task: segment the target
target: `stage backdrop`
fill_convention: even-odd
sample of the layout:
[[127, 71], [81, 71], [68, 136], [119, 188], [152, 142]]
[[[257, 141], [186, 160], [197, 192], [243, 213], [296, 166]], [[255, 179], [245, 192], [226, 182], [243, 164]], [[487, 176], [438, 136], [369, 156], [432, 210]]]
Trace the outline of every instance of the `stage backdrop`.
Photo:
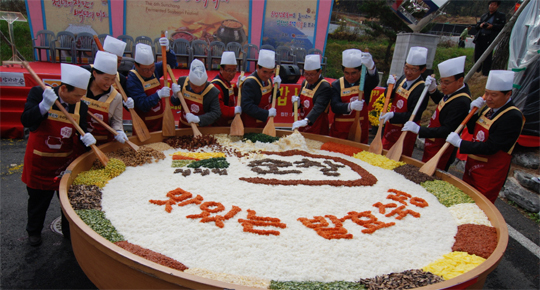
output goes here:
[[244, 44], [251, 43], [260, 47], [263, 44], [271, 44], [275, 47], [282, 45], [293, 47], [316, 48], [324, 52], [332, 7], [334, 0], [304, 0], [300, 1], [282, 0], [86, 0], [25, 0], [27, 8], [32, 37], [40, 30], [48, 29], [56, 33], [66, 30], [76, 33], [85, 31], [95, 34], [108, 34], [115, 36], [126, 34], [133, 37], [146, 36], [153, 40], [160, 36], [161, 30], [168, 30], [170, 38], [201, 39], [210, 42], [216, 40], [226, 43], [233, 41]]

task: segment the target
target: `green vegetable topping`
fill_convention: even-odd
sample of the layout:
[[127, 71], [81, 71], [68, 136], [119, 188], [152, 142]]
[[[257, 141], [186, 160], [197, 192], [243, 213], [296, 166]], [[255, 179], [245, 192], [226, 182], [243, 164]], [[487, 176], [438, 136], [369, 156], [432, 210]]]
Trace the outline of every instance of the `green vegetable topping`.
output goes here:
[[201, 167], [210, 168], [228, 168], [229, 164], [224, 157], [218, 157], [216, 158], [212, 158], [195, 161], [188, 165], [187, 167], [192, 168], [197, 168]]
[[474, 200], [457, 187], [445, 181], [439, 180], [435, 180], [433, 181], [427, 181], [421, 184], [425, 189], [431, 193], [436, 196], [440, 203], [447, 207], [457, 204], [466, 203], [474, 203]]
[[74, 210], [84, 222], [97, 233], [111, 242], [116, 242], [125, 240], [123, 236], [117, 232], [117, 231], [110, 221], [106, 219], [104, 214], [102, 211], [94, 209], [87, 210]]
[[265, 134], [259, 133], [246, 133], [248, 134], [244, 134], [243, 139], [242, 141], [245, 142], [248, 140], [249, 140], [254, 143], [258, 141], [264, 143], [272, 143], [280, 139], [278, 138], [280, 137], [273, 137]]

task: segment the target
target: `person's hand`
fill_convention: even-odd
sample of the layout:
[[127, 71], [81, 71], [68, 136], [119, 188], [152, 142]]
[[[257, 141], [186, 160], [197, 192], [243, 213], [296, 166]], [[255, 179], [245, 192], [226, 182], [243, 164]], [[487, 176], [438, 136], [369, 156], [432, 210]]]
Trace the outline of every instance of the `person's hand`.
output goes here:
[[418, 134], [419, 130], [420, 130], [420, 126], [414, 122], [412, 121], [407, 121], [404, 125], [401, 131], [407, 131], [414, 132], [412, 133]]
[[90, 133], [86, 133], [80, 137], [81, 141], [83, 142], [86, 147], [88, 147], [92, 145], [96, 144], [96, 140], [94, 136]]
[[127, 109], [133, 109], [134, 107], [134, 101], [130, 96], [129, 98], [128, 96], [127, 101], [123, 101], [124, 107], [125, 105]]
[[304, 127], [308, 125], [308, 120], [304, 119], [302, 120], [301, 120], [294, 122], [292, 126], [292, 130], [295, 130], [301, 127]]
[[245, 81], [246, 77], [247, 76], [242, 76], [243, 77], [239, 77], [237, 80], [236, 86], [239, 88], [241, 84]]
[[379, 120], [381, 124], [385, 124], [387, 122], [391, 119], [393, 118], [394, 114], [393, 112], [389, 112], [384, 114], [379, 117]]
[[200, 122], [200, 118], [197, 116], [191, 113], [187, 113], [186, 115], [186, 119], [188, 122], [189, 123], [198, 123]]
[[370, 53], [366, 52], [362, 52], [361, 55], [361, 59], [360, 59], [362, 64], [366, 66], [367, 69], [373, 69], [375, 65], [372, 57]]
[[235, 106], [235, 114], [241, 114], [242, 113], [242, 109], [241, 106]]
[[168, 31], [165, 32], [165, 37], [161, 37], [159, 40], [160, 46], [165, 47], [166, 47], [166, 50], [169, 51], [169, 43], [170, 45], [168, 38]]
[[43, 100], [39, 103], [39, 107], [41, 112], [48, 112], [52, 107], [58, 97], [57, 96], [52, 88], [46, 88], [43, 92], [42, 97], [43, 95]]
[[447, 136], [446, 141], [447, 142], [448, 142], [454, 146], [458, 148], [459, 148], [462, 141], [462, 140], [458, 134], [454, 132], [452, 132]]
[[387, 82], [387, 85], [394, 84], [396, 83], [396, 80], [394, 76], [393, 75], [389, 75]]
[[160, 98], [169, 97], [170, 97], [171, 88], [167, 87], [165, 87], [161, 88], [161, 89], [157, 91], [157, 93]]
[[487, 25], [487, 29], [492, 29], [493, 25], [488, 23]]
[[350, 103], [349, 104], [349, 111], [353, 111], [352, 110], [356, 111], [360, 111], [364, 108], [363, 107], [365, 101], [363, 100], [359, 101], [357, 100]]
[[279, 89], [282, 81], [279, 75], [278, 75], [274, 77], [273, 80], [274, 84], [277, 84], [277, 88]]
[[431, 93], [435, 92], [435, 91], [437, 87], [436, 79], [431, 76], [427, 76], [425, 83], [426, 86], [428, 86], [428, 91]]
[[171, 87], [173, 94], [173, 96], [176, 96], [178, 92], [180, 92], [181, 91], [181, 87], [176, 83], [172, 83]]
[[277, 112], [275, 108], [270, 108], [268, 111], [268, 117], [275, 117], [277, 114]]
[[480, 109], [484, 106], [486, 102], [485, 101], [482, 97], [478, 97], [477, 99], [473, 100], [470, 104], [470, 108], [469, 113], [474, 107], [478, 107], [476, 108]]
[[293, 105], [295, 103], [299, 103], [300, 101], [300, 100], [299, 96], [295, 95], [293, 95], [292, 97], [292, 101]]
[[118, 134], [114, 137], [116, 141], [120, 142], [121, 143], [126, 143], [124, 142], [128, 140], [128, 138], [124, 131], [117, 131]]

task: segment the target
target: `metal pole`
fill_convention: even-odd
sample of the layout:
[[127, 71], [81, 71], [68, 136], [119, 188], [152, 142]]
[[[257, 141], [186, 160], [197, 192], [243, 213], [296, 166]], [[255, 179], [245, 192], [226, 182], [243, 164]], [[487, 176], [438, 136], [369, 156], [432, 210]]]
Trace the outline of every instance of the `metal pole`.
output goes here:
[[493, 50], [503, 36], [504, 32], [512, 28], [515, 22], [522, 11], [526, 7], [530, 0], [525, 0], [516, 12], [506, 24], [493, 41], [467, 74], [464, 79], [464, 82], [468, 82], [468, 81], [480, 66], [487, 57]]

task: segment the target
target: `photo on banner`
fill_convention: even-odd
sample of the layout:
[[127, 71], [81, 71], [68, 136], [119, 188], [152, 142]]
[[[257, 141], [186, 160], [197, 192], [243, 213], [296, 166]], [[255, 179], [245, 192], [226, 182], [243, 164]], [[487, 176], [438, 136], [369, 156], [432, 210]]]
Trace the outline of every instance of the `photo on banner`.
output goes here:
[[139, 36], [146, 36], [152, 39], [159, 37], [162, 30], [168, 30], [170, 39], [185, 39], [189, 41], [200, 39], [209, 43], [213, 41], [221, 41], [226, 45], [230, 42], [238, 42], [243, 45], [248, 42], [249, 24], [249, 0], [214, 0], [196, 1], [174, 0], [155, 0], [151, 1], [126, 1], [126, 18], [125, 33], [135, 38]]
[[294, 48], [299, 47], [308, 50], [314, 47], [315, 39], [315, 31], [317, 15], [317, 0], [293, 1], [288, 1], [285, 6], [283, 1], [267, 0], [266, 4], [263, 28], [262, 45], [268, 44], [274, 47], [283, 46]]

